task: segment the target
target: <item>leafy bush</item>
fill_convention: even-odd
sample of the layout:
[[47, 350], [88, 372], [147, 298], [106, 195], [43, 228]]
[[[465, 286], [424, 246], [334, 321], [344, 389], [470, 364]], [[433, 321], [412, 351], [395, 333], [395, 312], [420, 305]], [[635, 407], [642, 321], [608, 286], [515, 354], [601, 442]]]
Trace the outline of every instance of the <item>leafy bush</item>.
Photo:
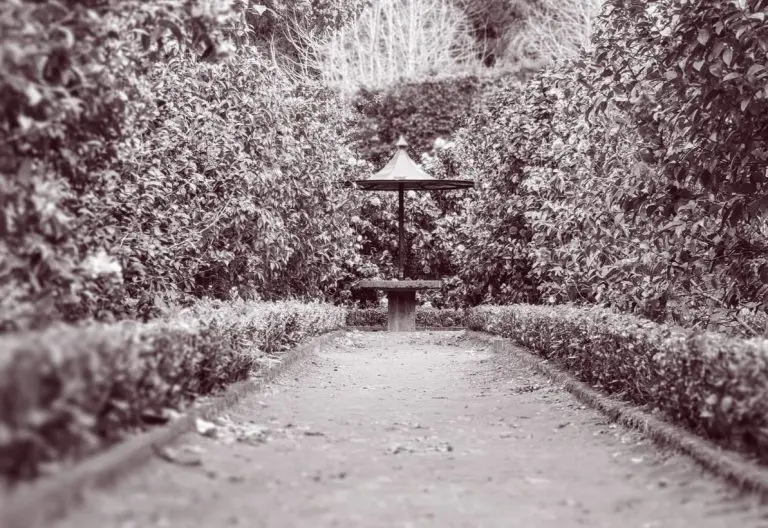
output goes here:
[[546, 69], [522, 86], [512, 83], [495, 87], [476, 116], [452, 140], [451, 162], [467, 168], [483, 184], [466, 213], [470, 227], [458, 238], [466, 256], [454, 254], [459, 270], [455, 291], [467, 302], [532, 302], [600, 304], [660, 321], [751, 336], [766, 331], [768, 292], [767, 232], [761, 191], [765, 177], [765, 83], [764, 46], [758, 36], [768, 11], [765, 1], [737, 3], [645, 2], [610, 0], [599, 19], [592, 38], [594, 53]]
[[152, 118], [161, 124], [148, 123], [141, 140], [127, 143], [121, 182], [108, 190], [113, 200], [103, 208], [111, 224], [119, 226], [119, 235], [107, 241], [124, 263], [126, 279], [135, 295], [192, 293], [227, 298], [232, 288], [271, 299], [294, 295], [318, 297], [335, 285], [343, 267], [353, 264], [357, 258], [355, 236], [349, 222], [354, 201], [345, 183], [352, 175], [351, 154], [342, 141], [350, 117], [333, 94], [316, 84], [295, 84], [271, 68], [256, 48], [243, 47], [218, 64], [201, 64], [185, 59], [173, 60], [149, 74], [155, 96], [165, 103]]
[[386, 308], [349, 308], [347, 312], [346, 322], [347, 326], [354, 327], [386, 327], [387, 323], [387, 312]]
[[[321, 297], [324, 291], [332, 296], [343, 270], [356, 264], [355, 235], [349, 225], [347, 180], [350, 152], [339, 141], [349, 116], [335, 96], [315, 83], [296, 83], [275, 71], [270, 57], [251, 42], [258, 40], [241, 9], [250, 9], [249, 16], [274, 16], [279, 7], [264, 12], [262, 4], [234, 2], [231, 9], [214, 9], [219, 3], [172, 0], [160, 4], [136, 1], [3, 2], [0, 6], [0, 130], [0, 331], [43, 327], [58, 320], [149, 318], [165, 312], [170, 304], [187, 303], [205, 294], [226, 298], [236, 289], [242, 296], [273, 298], [288, 295]], [[341, 4], [303, 2], [294, 6], [315, 22], [340, 16]]]
[[481, 80], [473, 76], [460, 76], [419, 82], [407, 82], [383, 89], [360, 89], [351, 102], [360, 118], [353, 135], [355, 150], [361, 158], [379, 167], [386, 163], [393, 153], [393, 145], [400, 135], [404, 134], [409, 142], [414, 159], [419, 159], [422, 155], [431, 151], [436, 139], [447, 137], [460, 127], [473, 110], [482, 86]]
[[[408, 153], [433, 176], [459, 178], [465, 176], [434, 165], [428, 155], [442, 148], [446, 137], [459, 127], [472, 112], [484, 81], [473, 76], [415, 83], [402, 84], [388, 90], [360, 91], [351, 103], [361, 117], [352, 134], [352, 146], [361, 158], [369, 163], [369, 170], [380, 169], [393, 156], [393, 143], [402, 132], [412, 144]], [[408, 192], [406, 196], [406, 276], [413, 278], [441, 278], [455, 274], [450, 251], [454, 241], [453, 232], [467, 193], [462, 191], [453, 193]], [[361, 199], [359, 212], [353, 220], [357, 232], [362, 238], [362, 258], [371, 264], [368, 271], [384, 277], [393, 275], [397, 256], [397, 199], [395, 193], [365, 193]]]
[[[418, 306], [416, 310], [416, 322], [417, 328], [445, 328], [460, 327], [464, 325], [464, 314], [463, 310], [453, 309], [441, 309]], [[388, 323], [387, 308], [349, 308], [347, 314], [347, 326], [372, 327], [386, 327]]]
[[142, 323], [130, 322], [52, 327], [40, 332], [0, 336], [0, 475], [10, 483], [35, 477], [61, 464], [83, 458], [120, 440], [127, 434], [166, 419], [169, 410], [183, 407], [197, 396], [208, 394], [249, 376], [266, 354], [274, 354], [310, 337], [344, 327], [345, 310], [323, 304], [230, 302], [206, 301], [166, 319]]
[[[160, 5], [138, 1], [85, 2], [72, 0], [53, 3], [26, 1], [0, 3], [0, 140], [0, 299], [0, 330], [38, 325], [49, 319], [83, 316], [83, 312], [100, 316], [123, 296], [121, 281], [92, 277], [87, 260], [100, 249], [90, 233], [93, 224], [89, 222], [103, 197], [98, 191], [102, 181], [120, 179], [111, 169], [119, 156], [117, 142], [132, 126], [125, 118], [127, 102], [136, 97], [135, 85], [125, 80], [170, 51], [162, 45], [185, 49], [192, 59], [214, 59], [219, 55], [209, 18], [193, 15], [195, 2], [170, 1]], [[93, 189], [95, 205], [82, 197]]]
[[555, 360], [582, 380], [607, 392], [652, 409], [659, 409], [672, 419], [726, 446], [748, 451], [768, 462], [768, 339], [743, 339], [728, 337], [721, 334], [692, 332], [596, 307], [584, 308], [569, 306], [550, 307], [526, 305], [484, 306], [468, 310], [467, 328], [485, 331], [509, 338], [546, 358]]

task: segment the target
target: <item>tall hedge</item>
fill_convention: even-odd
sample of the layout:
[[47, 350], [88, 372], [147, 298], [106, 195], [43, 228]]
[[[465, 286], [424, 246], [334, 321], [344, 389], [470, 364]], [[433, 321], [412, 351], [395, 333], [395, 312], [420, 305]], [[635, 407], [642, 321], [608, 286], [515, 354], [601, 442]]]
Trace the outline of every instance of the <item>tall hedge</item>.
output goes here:
[[422, 154], [431, 151], [435, 139], [448, 136], [462, 125], [467, 116], [471, 113], [482, 85], [478, 78], [470, 76], [436, 79], [418, 83], [405, 83], [397, 85], [390, 89], [378, 90], [361, 89], [352, 100], [353, 107], [361, 116], [354, 132], [354, 146], [359, 156], [377, 166], [384, 164], [392, 154], [393, 145], [401, 133], [405, 135], [411, 147], [410, 151], [417, 160]]
[[742, 3], [610, 0], [606, 5], [593, 34], [594, 53], [546, 69], [522, 86], [499, 86], [457, 135], [446, 157], [485, 182], [467, 218], [472, 225], [461, 244], [468, 249], [460, 262], [459, 285], [469, 302], [530, 302], [602, 304], [657, 320], [750, 335], [765, 332], [768, 301], [768, 235], [765, 224], [765, 143], [768, 65], [765, 61], [765, 46], [759, 37], [768, 17], [768, 4], [762, 0]]
[[[336, 97], [315, 84], [293, 82], [277, 70], [242, 17], [244, 8], [250, 17], [275, 15], [250, 2], [234, 3], [228, 11], [220, 3], [175, 1], [159, 3], [124, 1], [43, 3], [26, 0], [0, 3], [0, 131], [0, 330], [40, 327], [60, 319], [150, 317], [201, 295], [228, 296], [235, 288], [244, 296], [271, 298], [286, 295], [318, 297], [322, 289], [333, 289], [342, 268], [355, 265], [355, 236], [348, 223], [348, 152], [340, 139], [349, 117]], [[299, 11], [308, 17], [341, 16], [341, 4], [315, 10], [307, 3]]]

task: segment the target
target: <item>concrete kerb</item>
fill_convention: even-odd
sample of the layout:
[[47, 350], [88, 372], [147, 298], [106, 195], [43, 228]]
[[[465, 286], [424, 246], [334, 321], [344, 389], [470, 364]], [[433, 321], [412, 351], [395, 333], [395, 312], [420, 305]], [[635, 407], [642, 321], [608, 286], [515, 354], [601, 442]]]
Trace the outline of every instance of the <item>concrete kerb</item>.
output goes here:
[[347, 330], [337, 330], [316, 338], [285, 353], [279, 363], [265, 368], [254, 378], [236, 383], [204, 403], [187, 411], [182, 417], [170, 423], [131, 438], [56, 475], [31, 484], [9, 494], [0, 505], [0, 525], [4, 528], [37, 528], [46, 526], [54, 519], [62, 516], [83, 501], [87, 492], [95, 488], [103, 488], [116, 482], [120, 477], [156, 456], [157, 450], [172, 443], [183, 435], [195, 430], [197, 418], [211, 419], [237, 404], [247, 395], [261, 391], [268, 384], [297, 364], [345, 334]]
[[491, 345], [494, 353], [515, 353], [530, 368], [562, 385], [579, 400], [583, 403], [598, 410], [612, 420], [624, 426], [641, 432], [661, 447], [681, 453], [696, 461], [702, 468], [734, 484], [742, 490], [758, 494], [763, 500], [768, 501], [768, 470], [738, 453], [722, 449], [711, 442], [671, 423], [662, 420], [628, 403], [615, 400], [579, 381], [570, 374], [522, 347], [514, 344], [511, 340], [484, 333], [471, 331], [466, 333], [466, 338], [477, 339]]

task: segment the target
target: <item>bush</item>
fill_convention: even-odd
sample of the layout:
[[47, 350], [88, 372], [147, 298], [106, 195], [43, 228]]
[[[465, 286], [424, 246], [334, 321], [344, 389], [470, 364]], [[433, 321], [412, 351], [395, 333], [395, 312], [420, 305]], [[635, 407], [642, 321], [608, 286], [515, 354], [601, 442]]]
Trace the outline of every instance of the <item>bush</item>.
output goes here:
[[526, 305], [509, 306], [483, 306], [469, 310], [466, 323], [469, 329], [485, 331], [508, 338], [561, 365], [574, 373], [580, 380], [637, 404], [662, 411], [670, 418], [725, 446], [750, 452], [768, 461], [768, 340], [731, 338], [720, 334], [692, 332], [595, 307], [585, 308], [566, 306], [549, 307]]
[[[435, 329], [458, 327], [464, 326], [464, 314], [463, 310], [451, 309], [438, 309], [419, 306], [416, 310], [416, 324], [417, 328]], [[354, 327], [386, 327], [388, 323], [387, 308], [350, 308], [347, 313], [346, 322], [347, 326]]]
[[362, 116], [354, 131], [354, 147], [359, 156], [379, 168], [388, 161], [393, 153], [393, 145], [401, 133], [409, 140], [411, 156], [417, 161], [423, 154], [430, 152], [436, 139], [448, 137], [463, 124], [473, 111], [482, 87], [481, 81], [475, 76], [461, 76], [452, 78], [403, 83], [383, 89], [361, 89], [352, 100], [352, 107]]
[[[432, 166], [428, 154], [442, 148], [443, 138], [447, 137], [463, 123], [471, 113], [484, 83], [475, 76], [398, 85], [388, 90], [361, 91], [352, 102], [355, 109], [362, 117], [352, 133], [352, 148], [377, 171], [388, 161], [394, 152], [393, 143], [402, 132], [410, 142], [409, 154], [433, 176], [439, 178], [460, 178], [465, 176], [449, 168]], [[406, 197], [406, 276], [412, 278], [440, 278], [453, 275], [456, 271], [450, 258], [454, 239], [455, 227], [467, 193], [461, 192], [407, 192]], [[380, 276], [393, 276], [397, 254], [397, 193], [367, 193], [361, 199], [360, 210], [353, 223], [362, 240], [362, 256]]]
[[344, 309], [321, 304], [230, 302], [205, 301], [170, 318], [143, 323], [128, 322], [82, 326], [60, 326], [33, 333], [5, 335], [0, 339], [0, 476], [10, 483], [36, 477], [52, 467], [80, 459], [117, 442], [127, 434], [168, 418], [168, 410], [182, 408], [197, 396], [208, 394], [249, 376], [266, 354], [274, 354], [312, 336], [344, 327]]
[[453, 257], [459, 268], [456, 290], [468, 304], [522, 302], [600, 304], [661, 322], [744, 335], [765, 334], [768, 302], [768, 224], [765, 220], [765, 146], [766, 114], [764, 47], [757, 36], [768, 16], [766, 1], [713, 3], [608, 0], [592, 34], [592, 52], [542, 71], [523, 86], [512, 84], [491, 90], [479, 112], [453, 137], [455, 162], [483, 182], [467, 212], [466, 230], [459, 231], [458, 246], [468, 250]]
[[312, 83], [296, 84], [272, 69], [256, 48], [242, 48], [217, 64], [197, 63], [184, 57], [150, 73], [155, 96], [163, 102], [141, 132], [141, 141], [131, 137], [125, 143], [126, 159], [121, 168], [123, 178], [107, 192], [108, 202], [101, 207], [110, 224], [116, 225], [120, 237], [108, 236], [105, 243], [124, 264], [129, 293], [141, 303], [152, 305], [154, 295], [177, 296], [183, 293], [227, 298], [233, 288], [268, 299], [301, 296], [320, 297], [334, 287], [343, 267], [353, 265], [357, 258], [355, 234], [349, 223], [353, 197], [344, 183], [352, 177], [351, 154], [342, 141], [351, 116], [332, 92]]
[[345, 190], [350, 152], [338, 141], [350, 117], [336, 97], [315, 83], [295, 83], [275, 70], [271, 56], [251, 43], [257, 39], [237, 9], [247, 9], [249, 18], [299, 15], [321, 30], [323, 21], [342, 24], [349, 16], [341, 2], [300, 2], [290, 14], [277, 2], [266, 12], [261, 4], [174, 0], [162, 3], [127, 0], [40, 2], [0, 2], [0, 131], [0, 331], [40, 328], [59, 320], [152, 318], [176, 303], [188, 303], [204, 295], [228, 298], [235, 288], [243, 295], [270, 299], [290, 295], [318, 298], [333, 291], [343, 268], [353, 265], [357, 257]]
[[26, 1], [0, 3], [0, 125], [0, 219], [0, 298], [0, 330], [43, 326], [52, 320], [90, 316], [104, 319], [125, 312], [123, 283], [110, 277], [98, 277], [91, 273], [90, 259], [104, 249], [99, 236], [105, 231], [118, 236], [109, 222], [103, 225], [98, 213], [106, 200], [102, 187], [120, 184], [120, 175], [115, 172], [121, 138], [133, 131], [129, 109], [139, 114], [146, 108], [136, 82], [146, 68], [176, 53], [186, 54], [192, 61], [213, 60], [220, 56], [214, 19], [193, 14], [197, 7], [195, 1], [171, 0], [162, 4], [128, 0], [40, 2]]

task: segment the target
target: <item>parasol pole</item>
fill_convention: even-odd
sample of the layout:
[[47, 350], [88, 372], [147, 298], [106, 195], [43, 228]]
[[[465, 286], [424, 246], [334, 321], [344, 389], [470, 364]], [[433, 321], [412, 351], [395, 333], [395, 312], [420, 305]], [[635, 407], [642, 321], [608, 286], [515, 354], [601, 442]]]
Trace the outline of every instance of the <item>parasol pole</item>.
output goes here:
[[405, 255], [404, 246], [404, 186], [403, 182], [398, 184], [399, 204], [399, 256], [400, 278], [402, 281], [404, 278], [404, 259]]

